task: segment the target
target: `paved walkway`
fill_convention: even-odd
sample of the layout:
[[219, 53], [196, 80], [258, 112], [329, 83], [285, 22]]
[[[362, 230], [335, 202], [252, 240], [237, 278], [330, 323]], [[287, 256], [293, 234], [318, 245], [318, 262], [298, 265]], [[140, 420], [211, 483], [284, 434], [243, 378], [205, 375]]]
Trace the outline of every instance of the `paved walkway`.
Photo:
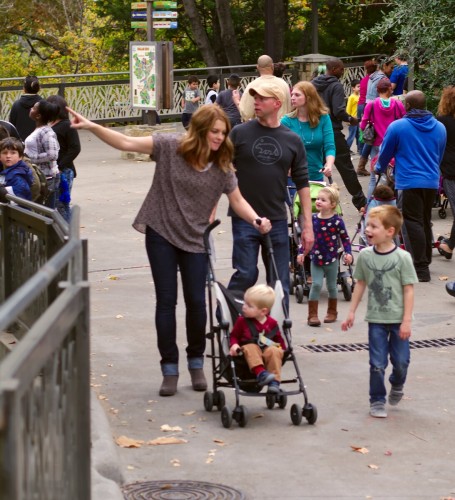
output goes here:
[[[89, 276], [91, 284], [91, 353], [93, 390], [105, 413], [95, 403], [93, 411], [94, 463], [98, 470], [94, 475], [94, 500], [122, 498], [115, 482], [103, 480], [102, 476], [118, 481], [191, 480], [224, 484], [242, 491], [247, 499], [422, 499], [435, 500], [455, 495], [454, 449], [455, 381], [454, 346], [413, 349], [405, 398], [399, 406], [390, 409], [388, 419], [374, 419], [368, 416], [368, 357], [366, 351], [313, 353], [304, 348], [309, 345], [366, 342], [366, 325], [363, 321], [364, 303], [360, 305], [356, 326], [348, 333], [341, 332], [340, 323], [313, 329], [306, 325], [307, 304], [298, 304], [291, 298], [291, 317], [298, 360], [311, 402], [317, 406], [319, 417], [315, 426], [304, 423], [297, 427], [291, 424], [289, 409], [293, 402], [301, 403], [301, 397], [290, 398], [286, 409], [267, 410], [263, 398], [243, 398], [251, 416], [247, 427], [226, 429], [221, 424], [219, 412], [206, 413], [203, 404], [203, 394], [192, 391], [182, 355], [178, 395], [161, 399], [157, 394], [161, 379], [153, 320], [154, 290], [142, 235], [132, 229], [131, 224], [149, 188], [153, 174], [153, 163], [121, 160], [120, 155], [86, 132], [81, 132], [82, 152], [77, 162], [78, 176], [74, 184], [73, 199], [82, 209], [81, 234], [89, 240]], [[432, 282], [417, 284], [413, 340], [454, 338], [455, 301], [445, 291], [443, 277], [455, 278], [454, 264], [435, 253], [431, 268]], [[226, 216], [226, 199], [222, 199], [217, 213], [223, 222], [214, 234], [217, 257], [216, 272], [218, 280], [226, 283], [231, 273], [231, 242], [230, 223]], [[358, 219], [347, 196], [342, 195], [346, 223], [352, 235]], [[448, 234], [452, 221], [450, 211], [447, 220], [440, 220], [434, 211], [434, 235]], [[146, 445], [147, 441], [170, 435], [184, 439], [186, 443], [162, 446]], [[183, 356], [185, 346], [183, 304], [181, 299], [178, 307], [179, 343]], [[112, 443], [121, 436], [144, 442], [136, 448], [121, 448]], [[340, 293], [339, 316], [343, 320], [349, 307]], [[182, 428], [167, 433], [161, 429], [164, 425]], [[233, 394], [228, 390], [227, 401], [233, 407]], [[353, 452], [353, 447], [367, 449], [367, 453]], [[366, 189], [367, 178], [360, 180]], [[207, 362], [206, 375], [211, 375]], [[337, 184], [343, 185], [335, 173]], [[325, 291], [321, 303], [326, 304]]]

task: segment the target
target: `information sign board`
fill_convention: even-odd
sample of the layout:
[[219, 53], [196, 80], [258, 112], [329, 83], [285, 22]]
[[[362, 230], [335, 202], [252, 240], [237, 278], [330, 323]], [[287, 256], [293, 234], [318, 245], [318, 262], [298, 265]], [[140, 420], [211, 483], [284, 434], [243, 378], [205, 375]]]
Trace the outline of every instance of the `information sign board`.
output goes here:
[[178, 16], [178, 12], [174, 11], [153, 11], [153, 18], [171, 18], [176, 19]]
[[132, 3], [131, 4], [131, 8], [132, 10], [139, 9], [147, 9], [147, 2], [134, 2]]
[[177, 2], [175, 1], [153, 1], [153, 8], [156, 9], [177, 9]]
[[156, 29], [162, 29], [160, 28], [167, 29], [175, 29], [178, 27], [178, 23], [173, 21], [154, 21], [153, 24], [153, 28]]

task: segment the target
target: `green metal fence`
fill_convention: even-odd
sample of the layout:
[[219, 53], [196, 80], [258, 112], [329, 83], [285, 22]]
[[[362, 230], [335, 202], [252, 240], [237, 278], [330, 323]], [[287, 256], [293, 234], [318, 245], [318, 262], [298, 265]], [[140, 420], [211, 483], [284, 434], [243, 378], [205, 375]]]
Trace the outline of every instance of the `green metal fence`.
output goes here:
[[16, 198], [9, 197], [24, 206], [0, 205], [0, 332], [3, 348], [0, 354], [0, 500], [37, 500], [90, 499], [89, 318], [89, 295], [87, 279], [87, 243], [79, 237], [79, 207], [74, 208], [72, 222], [70, 228], [56, 212]]

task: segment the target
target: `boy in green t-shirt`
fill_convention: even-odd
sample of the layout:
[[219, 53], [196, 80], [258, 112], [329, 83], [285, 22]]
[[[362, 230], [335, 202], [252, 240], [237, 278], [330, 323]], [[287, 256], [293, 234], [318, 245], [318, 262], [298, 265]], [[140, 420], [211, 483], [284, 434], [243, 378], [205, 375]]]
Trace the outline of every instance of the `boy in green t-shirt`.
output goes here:
[[382, 418], [387, 416], [385, 405], [387, 392], [384, 383], [385, 373], [389, 355], [393, 368], [389, 380], [391, 384], [388, 401], [391, 406], [397, 405], [403, 397], [403, 389], [410, 360], [409, 338], [411, 334], [411, 326], [414, 297], [413, 284], [418, 281], [410, 254], [396, 246], [394, 239], [400, 232], [403, 221], [401, 213], [395, 206], [384, 205], [371, 209], [368, 215], [365, 233], [370, 246], [360, 252], [353, 277], [357, 280], [354, 290], [350, 309], [347, 318], [342, 324], [342, 330], [346, 331], [354, 325], [355, 312], [366, 288], [368, 287], [368, 300], [366, 318], [368, 325], [370, 369], [370, 416]]

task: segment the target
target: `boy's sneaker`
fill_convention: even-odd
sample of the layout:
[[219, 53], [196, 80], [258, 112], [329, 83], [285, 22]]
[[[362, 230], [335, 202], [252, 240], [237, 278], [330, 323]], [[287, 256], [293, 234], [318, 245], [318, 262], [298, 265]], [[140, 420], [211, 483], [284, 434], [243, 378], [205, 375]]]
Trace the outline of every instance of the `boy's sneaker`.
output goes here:
[[376, 401], [370, 405], [370, 414], [372, 417], [379, 418], [385, 418], [387, 417], [387, 413], [385, 408], [385, 404], [379, 401]]
[[388, 400], [389, 404], [393, 406], [397, 405], [400, 402], [404, 395], [403, 388], [397, 388], [392, 386], [392, 387], [389, 393]]
[[278, 394], [280, 391], [280, 383], [276, 380], [274, 380], [268, 384], [268, 390], [267, 392], [271, 394]]
[[275, 375], [265, 370], [264, 369], [257, 377], [257, 383], [260, 388], [261, 388], [266, 385], [268, 385], [273, 381], [275, 380]]

